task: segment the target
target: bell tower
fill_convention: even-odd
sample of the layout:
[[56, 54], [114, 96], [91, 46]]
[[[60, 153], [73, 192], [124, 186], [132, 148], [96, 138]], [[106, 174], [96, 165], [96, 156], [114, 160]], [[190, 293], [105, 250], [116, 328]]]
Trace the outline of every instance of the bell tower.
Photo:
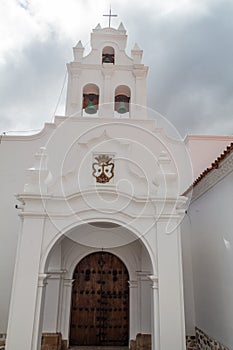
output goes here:
[[143, 52], [136, 43], [131, 51], [131, 58], [125, 52], [127, 41], [126, 30], [121, 22], [117, 30], [111, 27], [103, 28], [98, 24], [91, 34], [91, 50], [89, 54], [84, 57], [84, 48], [80, 40], [73, 50], [74, 60], [67, 65], [68, 73], [68, 82], [66, 106], [66, 116], [81, 117], [86, 117], [90, 116], [104, 118], [119, 118], [146, 119], [146, 79], [148, 68], [142, 64], [142, 56]]

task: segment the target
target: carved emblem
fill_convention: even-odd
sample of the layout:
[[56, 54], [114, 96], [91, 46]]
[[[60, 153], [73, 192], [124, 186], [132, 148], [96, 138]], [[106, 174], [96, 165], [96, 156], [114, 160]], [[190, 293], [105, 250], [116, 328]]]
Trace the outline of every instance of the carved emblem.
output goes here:
[[96, 162], [94, 162], [92, 166], [93, 170], [93, 175], [96, 179], [96, 182], [101, 183], [106, 183], [110, 181], [110, 180], [114, 175], [114, 163], [112, 162], [112, 158], [107, 155], [100, 155], [96, 157], [95, 158]]

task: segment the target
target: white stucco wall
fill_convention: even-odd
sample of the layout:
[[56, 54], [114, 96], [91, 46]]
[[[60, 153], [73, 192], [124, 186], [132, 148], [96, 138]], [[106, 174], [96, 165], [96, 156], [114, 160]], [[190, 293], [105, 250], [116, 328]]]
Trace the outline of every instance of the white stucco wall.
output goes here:
[[211, 165], [211, 163], [215, 161], [218, 156], [222, 153], [231, 142], [233, 142], [233, 136], [211, 135], [187, 135], [185, 139], [185, 143], [190, 153], [190, 156], [192, 160], [193, 170], [194, 179], [196, 179], [205, 169]]
[[[67, 157], [67, 162], [61, 167], [60, 162], [64, 157], [62, 152], [63, 148], [66, 150], [68, 146], [66, 145], [67, 139], [63, 137], [64, 133], [77, 138], [77, 131], [74, 130], [74, 124], [81, 133], [95, 124], [98, 125], [99, 121], [89, 118], [90, 119], [70, 120], [63, 124], [63, 133], [58, 127], [54, 136], [52, 132], [56, 128], [56, 124], [49, 124], [46, 128], [46, 132], [42, 131], [39, 135], [23, 137], [6, 137], [2, 139], [1, 150], [1, 159], [3, 166], [1, 174], [2, 193], [1, 210], [4, 214], [2, 217], [2, 238], [5, 243], [1, 247], [0, 267], [2, 292], [0, 303], [1, 310], [0, 333], [6, 333], [7, 328], [9, 304], [10, 298], [17, 242], [20, 228], [18, 215], [21, 211], [14, 208], [15, 204], [20, 204], [13, 195], [22, 192], [27, 177], [26, 170], [35, 164], [35, 159], [34, 155], [38, 152], [41, 146], [46, 144], [46, 140], [50, 139], [47, 149], [50, 153], [49, 162], [49, 166], [53, 175], [60, 174], [58, 169], [63, 168], [65, 173], [69, 171], [73, 164], [72, 157]], [[171, 181], [175, 184], [174, 175], [169, 168], [173, 166], [174, 159], [179, 166], [183, 166], [183, 154], [179, 154], [182, 147], [182, 142], [169, 139], [158, 132], [154, 137], [151, 133], [151, 140], [148, 149], [155, 150], [159, 157], [165, 143], [172, 156], [171, 162], [167, 154], [162, 153], [161, 158], [161, 162], [165, 162], [166, 171], [170, 171], [167, 175], [173, 175], [166, 181]], [[148, 134], [146, 129], [154, 128], [154, 121], [143, 121], [143, 130], [140, 126], [140, 121], [131, 122], [129, 127], [138, 130], [137, 136], [139, 141], [142, 136], [141, 144], [145, 145], [148, 140]], [[144, 189], [142, 180], [137, 173], [137, 169], [122, 167], [122, 171], [115, 176], [129, 177], [128, 171], [134, 182], [139, 195], [143, 194]], [[145, 303], [142, 318], [143, 332], [149, 332], [151, 322], [147, 315], [151, 309], [151, 305]], [[113, 136], [113, 141], [108, 141], [114, 145], [113, 151], [118, 150], [124, 155], [127, 155], [123, 145], [119, 142], [115, 141]], [[90, 180], [94, 181], [90, 172], [88, 176], [81, 174], [80, 183], [84, 185]], [[56, 325], [56, 316], [52, 320], [48, 320], [46, 327], [48, 331], [54, 329]], [[135, 153], [135, 157], [147, 162], [147, 159], [140, 149], [136, 148]], [[148, 166], [148, 175], [154, 176], [155, 172], [150, 170], [157, 165], [148, 161], [148, 165], [143, 167], [144, 171]], [[144, 254], [142, 258], [141, 270], [145, 269], [148, 264], [148, 257]], [[151, 282], [146, 281], [142, 294], [148, 295]], [[123, 136], [128, 127], [126, 122], [123, 130], [120, 122], [119, 124], [119, 135]], [[167, 281], [161, 278], [160, 289], [167, 291]], [[151, 250], [156, 250], [154, 234], [150, 239]], [[97, 134], [90, 136], [104, 137], [103, 130], [97, 130]], [[168, 243], [161, 248], [160, 255], [161, 259], [163, 255], [163, 248], [167, 252]], [[57, 281], [54, 279], [48, 283], [54, 285], [56, 290], [58, 290]], [[163, 264], [167, 265], [167, 259], [165, 256], [161, 261], [160, 267]], [[182, 281], [178, 280], [172, 285], [178, 288]], [[57, 184], [55, 180], [51, 184], [52, 190], [56, 189]], [[54, 297], [53, 301], [57, 306], [59, 294]], [[180, 187], [183, 183], [184, 176], [183, 172], [178, 172], [183, 176], [180, 180]], [[164, 299], [164, 304], [166, 304], [165, 298], [166, 294], [161, 292], [161, 300]], [[58, 126], [65, 118], [57, 119]], [[91, 137], [86, 137], [83, 141], [88, 143]], [[131, 149], [130, 159], [134, 156]], [[35, 234], [34, 229], [35, 222], [33, 226], [32, 234]], [[164, 136], [166, 142], [160, 141]], [[153, 190], [152, 180], [149, 184]], [[67, 186], [68, 192], [73, 188]], [[147, 137], [140, 135], [145, 132]], [[164, 318], [164, 325], [168, 322]], [[75, 152], [76, 162], [78, 161]], [[55, 288], [47, 288], [51, 290]], [[83, 155], [78, 154], [79, 157]]]
[[233, 246], [233, 224], [232, 217], [233, 213], [232, 204], [233, 182], [233, 172], [231, 172], [207, 192], [205, 193], [191, 204], [188, 214], [190, 222], [193, 266], [193, 275], [195, 306], [196, 322], [196, 326], [200, 328], [210, 336], [216, 339], [233, 350]]
[[195, 307], [194, 303], [193, 280], [192, 256], [191, 243], [191, 230], [190, 221], [188, 215], [186, 214], [182, 222], [181, 227], [182, 254], [183, 275], [184, 285], [184, 293], [185, 315], [185, 321], [186, 335], [195, 335]]
[[19, 211], [16, 210], [14, 205], [19, 204], [14, 195], [22, 190], [25, 182], [25, 170], [32, 166], [34, 154], [38, 150], [43, 139], [35, 137], [26, 137], [28, 138], [14, 136], [10, 137], [4, 135], [1, 140], [0, 149], [1, 175], [0, 174], [1, 192], [0, 210], [1, 216], [1, 233], [0, 256], [0, 333], [6, 333], [7, 329], [7, 325], [12, 283], [16, 251], [18, 241], [18, 237], [20, 229], [20, 220], [18, 216]]

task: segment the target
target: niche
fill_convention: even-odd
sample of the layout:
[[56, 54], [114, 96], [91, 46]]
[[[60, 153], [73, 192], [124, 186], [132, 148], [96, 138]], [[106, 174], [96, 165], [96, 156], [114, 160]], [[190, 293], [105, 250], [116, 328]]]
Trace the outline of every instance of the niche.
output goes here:
[[88, 84], [84, 86], [83, 91], [83, 115], [88, 114], [96, 114], [98, 110], [99, 104], [99, 88], [97, 85], [93, 84]]

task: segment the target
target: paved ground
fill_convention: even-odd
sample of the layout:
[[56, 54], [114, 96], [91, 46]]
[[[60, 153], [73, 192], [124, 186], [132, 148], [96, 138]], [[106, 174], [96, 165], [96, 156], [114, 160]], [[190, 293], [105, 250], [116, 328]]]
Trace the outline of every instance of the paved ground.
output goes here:
[[75, 347], [71, 347], [70, 350], [126, 350], [129, 348], [127, 347], [121, 347], [113, 346], [115, 347], [101, 346], [73, 346]]

